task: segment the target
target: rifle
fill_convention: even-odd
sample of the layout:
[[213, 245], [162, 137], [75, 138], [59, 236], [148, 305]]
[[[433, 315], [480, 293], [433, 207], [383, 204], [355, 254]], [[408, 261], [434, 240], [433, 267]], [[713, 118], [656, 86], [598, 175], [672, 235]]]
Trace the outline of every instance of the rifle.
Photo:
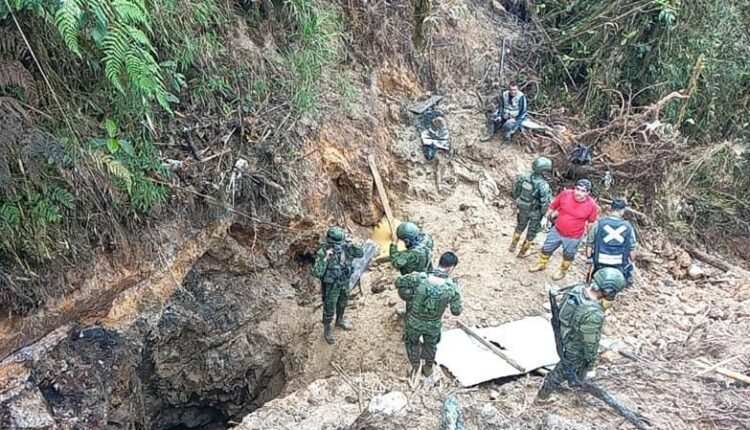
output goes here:
[[645, 419], [641, 417], [618, 401], [613, 397], [602, 387], [592, 381], [587, 379], [579, 380], [572, 368], [571, 363], [565, 358], [564, 347], [562, 342], [559, 315], [559, 309], [556, 298], [555, 293], [551, 291], [548, 293], [552, 316], [551, 320], [555, 339], [557, 352], [560, 358], [560, 363], [563, 367], [565, 377], [571, 387], [578, 387], [601, 400], [620, 414], [640, 430], [649, 430], [650, 426]]
[[594, 269], [594, 265], [593, 260], [589, 265], [588, 261], [586, 264], [589, 266], [587, 272], [586, 279], [586, 283], [589, 284], [591, 283], [593, 279]]

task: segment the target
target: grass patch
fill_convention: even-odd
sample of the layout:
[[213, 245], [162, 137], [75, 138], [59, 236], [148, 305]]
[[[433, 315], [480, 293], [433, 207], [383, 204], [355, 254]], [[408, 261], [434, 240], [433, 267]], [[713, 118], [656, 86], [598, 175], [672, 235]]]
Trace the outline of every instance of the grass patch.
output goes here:
[[292, 108], [299, 113], [309, 113], [318, 109], [318, 102], [324, 85], [330, 81], [326, 75], [340, 61], [341, 55], [343, 22], [339, 13], [330, 6], [320, 5], [310, 0], [287, 0], [284, 4], [295, 29], [290, 47], [284, 54], [285, 60], [291, 73], [291, 79], [286, 82], [286, 86]]

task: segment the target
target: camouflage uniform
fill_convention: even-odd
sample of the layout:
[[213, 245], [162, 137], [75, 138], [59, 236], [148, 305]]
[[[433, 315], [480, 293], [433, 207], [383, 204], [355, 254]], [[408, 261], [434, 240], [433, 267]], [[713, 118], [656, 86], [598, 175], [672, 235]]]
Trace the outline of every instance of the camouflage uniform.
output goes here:
[[593, 366], [598, 356], [599, 341], [604, 321], [604, 310], [596, 299], [589, 297], [586, 291], [587, 286], [581, 282], [566, 289], [560, 302], [560, 324], [564, 355], [561, 360], [545, 378], [542, 391], [545, 395], [552, 392], [567, 380], [564, 369], [563, 360], [567, 361], [571, 370], [581, 380], [585, 379], [586, 374]]
[[444, 271], [437, 269], [430, 273], [418, 272], [398, 277], [395, 282], [400, 297], [411, 305], [406, 317], [404, 339], [407, 355], [413, 368], [418, 368], [421, 359], [425, 359], [425, 367], [430, 369], [434, 362], [436, 349], [441, 336], [442, 322], [442, 316], [446, 308], [450, 305], [451, 314], [458, 316], [463, 311], [459, 286]]
[[552, 200], [552, 192], [546, 180], [539, 174], [533, 172], [520, 175], [516, 181], [512, 193], [512, 198], [516, 201], [522, 197], [524, 184], [529, 182], [533, 187], [533, 201], [526, 207], [518, 204], [517, 224], [514, 232], [520, 236], [527, 228], [526, 241], [532, 242], [536, 236], [541, 230], [541, 221], [542, 217], [547, 211]]
[[434, 242], [431, 236], [424, 234], [418, 241], [417, 244], [404, 251], [399, 251], [396, 243], [390, 243], [390, 261], [393, 267], [400, 271], [401, 274], [404, 275], [415, 272], [431, 271], [431, 259], [434, 246]]
[[[349, 279], [352, 272], [352, 261], [363, 256], [363, 249], [360, 245], [356, 245], [348, 242], [335, 242], [327, 239], [317, 250], [312, 272], [321, 279], [321, 290], [324, 304], [323, 315], [323, 323], [329, 326], [335, 314], [338, 321], [343, 317], [349, 295]], [[327, 249], [333, 249], [333, 253], [326, 260], [326, 253]]]

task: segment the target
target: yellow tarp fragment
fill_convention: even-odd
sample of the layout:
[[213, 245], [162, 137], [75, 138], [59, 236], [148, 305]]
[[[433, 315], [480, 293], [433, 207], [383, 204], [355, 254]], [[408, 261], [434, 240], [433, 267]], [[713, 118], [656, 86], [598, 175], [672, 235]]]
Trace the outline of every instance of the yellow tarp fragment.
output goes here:
[[[380, 253], [375, 258], [376, 261], [389, 258], [389, 254], [392, 232], [390, 226], [386, 217], [383, 217], [378, 224], [374, 227], [371, 239], [375, 241], [380, 248]], [[398, 250], [406, 250], [405, 244], [401, 241], [398, 242]], [[397, 228], [401, 221], [394, 219], [394, 228]]]

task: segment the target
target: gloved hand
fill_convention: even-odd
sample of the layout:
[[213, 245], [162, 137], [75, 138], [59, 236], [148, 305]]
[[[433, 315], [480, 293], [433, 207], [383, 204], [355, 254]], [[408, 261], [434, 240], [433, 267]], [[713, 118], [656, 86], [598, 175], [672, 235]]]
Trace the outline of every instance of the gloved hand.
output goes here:
[[540, 221], [541, 228], [546, 231], [549, 227], [549, 219], [545, 216], [546, 217], [542, 217], [542, 218]]

